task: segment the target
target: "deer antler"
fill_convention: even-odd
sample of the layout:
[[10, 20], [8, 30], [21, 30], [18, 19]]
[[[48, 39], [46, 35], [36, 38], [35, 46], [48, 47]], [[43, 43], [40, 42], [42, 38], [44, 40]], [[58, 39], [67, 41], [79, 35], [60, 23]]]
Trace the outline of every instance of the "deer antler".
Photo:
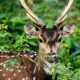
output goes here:
[[69, 10], [73, 2], [73, 0], [69, 0], [68, 4], [62, 12], [59, 18], [55, 21], [55, 25], [57, 26], [62, 23], [65, 19], [67, 15], [66, 14]]
[[26, 6], [25, 0], [20, 0], [21, 3], [23, 7], [24, 7], [27, 12], [28, 17], [38, 26], [40, 26], [37, 28], [42, 29], [44, 25], [42, 21], [36, 16], [38, 15], [36, 15], [31, 11], [27, 5]]

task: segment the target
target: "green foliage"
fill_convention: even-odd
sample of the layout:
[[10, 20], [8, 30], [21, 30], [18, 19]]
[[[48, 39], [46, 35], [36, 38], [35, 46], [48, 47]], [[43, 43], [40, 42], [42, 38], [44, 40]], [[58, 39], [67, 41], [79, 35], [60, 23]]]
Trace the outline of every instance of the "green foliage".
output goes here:
[[[11, 34], [11, 33], [3, 31], [1, 31], [0, 34], [0, 52], [4, 53], [4, 52], [8, 53], [6, 52], [18, 53], [22, 53], [27, 51], [31, 51], [32, 50], [38, 52], [39, 48], [38, 41], [35, 37], [29, 37], [24, 34], [24, 33], [21, 35], [19, 35], [16, 33]], [[16, 37], [16, 35], [17, 35], [17, 36]]]
[[70, 67], [67, 67], [62, 64], [58, 64], [57, 67], [56, 72], [58, 75], [58, 76], [57, 80], [71, 80], [71, 79], [73, 72], [68, 68]]
[[11, 58], [11, 59], [6, 60], [3, 65], [4, 68], [9, 68], [9, 67], [13, 68], [17, 68], [17, 65], [19, 67], [20, 66], [20, 62], [15, 58]]
[[74, 72], [74, 74], [72, 76], [72, 80], [80, 80], [80, 69], [76, 69]]
[[[8, 29], [0, 29], [0, 52], [3, 53], [5, 52], [20, 53], [27, 51], [36, 51], [38, 54], [39, 49], [38, 40], [33, 37], [26, 36], [23, 31], [23, 25], [26, 23], [34, 25], [33, 24], [32, 22], [28, 20], [26, 13], [21, 4], [19, 0], [11, 0], [13, 1], [7, 0], [0, 0], [0, 25], [3, 25], [8, 26]], [[59, 62], [56, 68], [52, 68], [51, 71], [52, 71], [53, 79], [54, 80], [56, 75], [58, 75], [57, 78], [57, 80], [80, 80], [80, 13], [80, 0], [74, 0], [74, 2], [69, 13], [67, 18], [62, 26], [68, 23], [72, 23], [76, 25], [76, 29], [74, 33], [68, 37], [63, 36], [62, 39], [61, 46], [58, 54], [59, 54], [60, 57]], [[56, 19], [60, 14], [61, 11], [66, 4], [67, 2], [67, 0], [66, 1], [62, 0], [33, 0], [33, 2], [34, 6], [29, 5], [32, 10], [40, 17], [47, 26], [48, 27], [52, 27], [52, 26]], [[18, 65], [14, 63], [18, 61], [14, 60], [9, 60], [4, 63], [7, 64], [3, 67], [6, 67], [11, 64], [11, 65], [16, 66], [14, 65]], [[10, 62], [11, 61], [13, 62]]]
[[73, 68], [69, 66], [64, 66], [64, 64], [58, 63], [56, 67], [51, 69], [53, 78], [52, 80], [55, 80], [55, 78], [57, 75], [57, 79], [56, 80], [79, 80], [80, 78], [80, 69], [77, 69], [73, 70]]

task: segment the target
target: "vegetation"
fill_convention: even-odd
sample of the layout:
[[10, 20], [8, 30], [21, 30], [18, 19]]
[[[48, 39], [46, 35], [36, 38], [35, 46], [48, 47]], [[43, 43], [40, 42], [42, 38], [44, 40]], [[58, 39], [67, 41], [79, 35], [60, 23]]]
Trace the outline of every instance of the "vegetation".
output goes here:
[[[35, 26], [32, 22], [28, 20], [26, 13], [22, 7], [19, 0], [11, 0], [13, 1], [8, 0], [2, 1], [4, 0], [0, 0], [0, 54], [3, 53], [9, 53], [11, 52], [16, 54], [17, 53], [22, 52], [20, 53], [27, 51], [33, 51], [38, 53], [39, 49], [39, 46], [38, 41], [35, 37], [31, 37], [27, 36], [26, 38], [26, 34], [23, 31], [23, 25], [26, 24], [31, 24]], [[58, 55], [59, 53], [60, 58], [56, 68], [49, 69], [52, 71], [53, 79], [54, 80], [56, 77], [57, 75], [57, 79], [55, 80], [80, 80], [80, 13], [79, 15], [80, 9], [80, 0], [74, 0], [74, 2], [72, 6], [71, 10], [68, 14], [68, 16], [63, 25], [61, 26], [63, 26], [68, 23], [72, 23], [76, 25], [76, 29], [74, 33], [68, 37], [63, 36], [62, 38], [61, 45], [60, 49]], [[67, 0], [66, 1], [62, 0], [28, 0], [28, 3], [30, 7], [44, 22], [47, 26], [48, 27], [52, 26], [57, 17], [60, 13], [63, 7], [64, 6], [65, 6]], [[5, 67], [9, 65], [9, 63], [14, 66], [17, 65], [19, 65], [19, 63], [15, 64], [16, 60], [14, 60], [12, 59], [7, 61], [4, 63], [8, 65], [3, 66]], [[9, 62], [12, 61], [13, 61], [13, 63]]]

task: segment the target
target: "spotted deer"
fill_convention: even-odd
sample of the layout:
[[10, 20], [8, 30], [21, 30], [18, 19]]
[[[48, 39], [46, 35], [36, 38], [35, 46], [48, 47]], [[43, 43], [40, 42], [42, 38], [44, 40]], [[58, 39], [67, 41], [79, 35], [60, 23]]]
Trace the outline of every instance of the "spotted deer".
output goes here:
[[[31, 26], [32, 25], [26, 25], [28, 24], [24, 25], [24, 30], [28, 35], [33, 36], [35, 36], [38, 40], [39, 38], [39, 44], [40, 52], [43, 58], [44, 58], [44, 62], [48, 67], [49, 69], [51, 66], [55, 66], [51, 64], [54, 63], [57, 63], [58, 57], [57, 59], [58, 51], [58, 50], [60, 46], [60, 40], [62, 35], [68, 36], [69, 35], [74, 32], [75, 26], [72, 24], [68, 24], [63, 27], [63, 29], [60, 28], [62, 28], [61, 25], [63, 23], [67, 16], [67, 12], [68, 12], [73, 2], [73, 0], [68, 0], [68, 4], [67, 5], [64, 9], [61, 14], [54, 23], [52, 27], [53, 28], [48, 28], [47, 29], [46, 24], [45, 25], [39, 17], [38, 19], [38, 16], [34, 13], [33, 13], [29, 7], [27, 5], [25, 1], [26, 0], [20, 0], [20, 1], [22, 5], [26, 11], [27, 12], [27, 16], [33, 21], [37, 28], [36, 30], [36, 28]], [[47, 74], [47, 71], [51, 74], [49, 70], [46, 68], [45, 69], [45, 65], [44, 64], [43, 69]], [[54, 60], [53, 62], [50, 60], [51, 56], [53, 56]], [[46, 58], [46, 54], [47, 55], [49, 56], [47, 60]], [[38, 79], [33, 79], [36, 80]], [[38, 66], [37, 68], [39, 68]]]

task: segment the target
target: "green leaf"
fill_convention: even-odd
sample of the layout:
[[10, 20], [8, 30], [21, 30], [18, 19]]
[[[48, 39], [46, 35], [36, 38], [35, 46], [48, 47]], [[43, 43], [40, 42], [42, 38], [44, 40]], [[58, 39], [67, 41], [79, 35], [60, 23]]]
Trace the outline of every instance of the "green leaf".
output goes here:
[[13, 68], [17, 68], [17, 66], [20, 66], [20, 62], [15, 58], [11, 58], [13, 59], [9, 59], [4, 62], [3, 67], [6, 68], [12, 67]]

